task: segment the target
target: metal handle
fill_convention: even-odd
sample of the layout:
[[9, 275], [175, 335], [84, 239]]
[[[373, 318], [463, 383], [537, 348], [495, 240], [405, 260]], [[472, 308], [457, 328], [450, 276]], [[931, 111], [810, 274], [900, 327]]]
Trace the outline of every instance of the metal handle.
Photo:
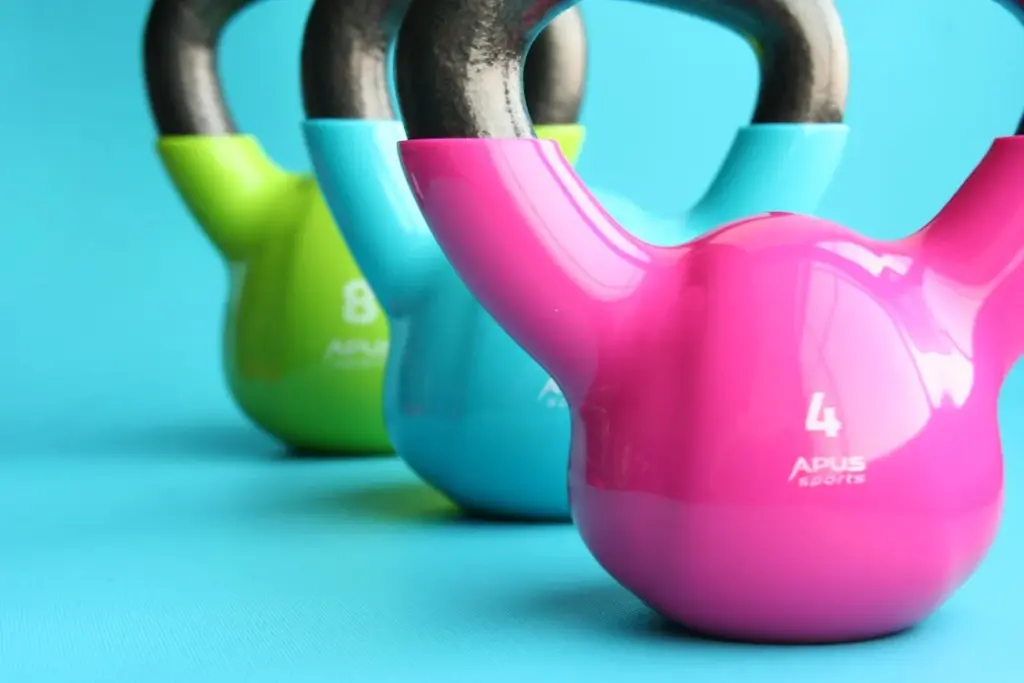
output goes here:
[[[413, 138], [493, 137], [532, 137], [531, 122], [523, 103], [521, 62], [534, 37], [552, 18], [576, 5], [580, 0], [415, 0], [404, 20], [397, 49], [397, 84], [408, 137]], [[845, 38], [837, 10], [831, 0], [645, 0], [717, 21], [753, 40], [761, 67], [761, 88], [753, 123], [829, 123], [842, 121], [846, 104], [849, 64]]]
[[[311, 118], [370, 119], [386, 120], [395, 118], [387, 87], [388, 49], [397, 36], [410, 0], [316, 0], [306, 25], [302, 64], [303, 95], [307, 116]], [[527, 55], [523, 88], [528, 110], [538, 124], [577, 123], [586, 82], [587, 50], [585, 28], [581, 13], [575, 8], [550, 23], [541, 33]], [[452, 50], [457, 54], [462, 46], [452, 45]]]

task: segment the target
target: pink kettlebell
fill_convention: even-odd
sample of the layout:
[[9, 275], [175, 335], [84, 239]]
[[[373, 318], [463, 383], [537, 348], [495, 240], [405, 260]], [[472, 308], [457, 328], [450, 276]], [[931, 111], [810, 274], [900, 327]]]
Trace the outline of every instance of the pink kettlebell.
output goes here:
[[[693, 630], [730, 639], [785, 642], [824, 642], [864, 639], [904, 630], [934, 612], [979, 566], [998, 531], [1003, 499], [1003, 469], [996, 405], [1004, 378], [1024, 349], [1024, 135], [999, 138], [953, 198], [927, 226], [896, 242], [871, 239], [823, 219], [773, 212], [733, 222], [678, 247], [655, 247], [634, 237], [601, 207], [553, 143], [535, 139], [518, 91], [520, 57], [551, 16], [576, 3], [539, 0], [417, 0], [408, 18], [421, 32], [399, 40], [399, 88], [409, 140], [400, 145], [406, 173], [434, 235], [462, 278], [488, 311], [560, 384], [572, 412], [570, 496], [573, 516], [587, 547], [610, 574], [655, 610]], [[817, 11], [816, 0], [760, 0], [805, 13]], [[488, 5], [489, 21], [467, 7]]]

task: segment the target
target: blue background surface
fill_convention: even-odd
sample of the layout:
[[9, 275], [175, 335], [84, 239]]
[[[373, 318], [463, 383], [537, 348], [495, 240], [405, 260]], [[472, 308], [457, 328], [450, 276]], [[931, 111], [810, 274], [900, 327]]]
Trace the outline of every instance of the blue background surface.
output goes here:
[[[1024, 507], [1018, 494], [1024, 483], [1024, 370], [1018, 368], [1006, 386], [1000, 409], [1007, 455], [1008, 499], [1004, 527], [986, 563], [950, 604], [924, 626], [901, 637], [861, 645], [812, 648], [769, 648], [707, 643], [670, 634], [597, 568], [570, 527], [491, 526], [459, 522], [396, 461], [302, 462], [281, 458], [280, 447], [248, 426], [230, 402], [220, 376], [218, 331], [226, 286], [224, 269], [183, 208], [159, 168], [142, 87], [140, 44], [146, 1], [5, 0], [0, 12], [0, 372], [0, 681], [35, 683], [430, 680], [566, 680], [720, 681], [1009, 680], [1020, 665]], [[852, 56], [848, 152], [820, 213], [877, 237], [898, 237], [929, 219], [983, 154], [992, 136], [1011, 132], [1024, 105], [1024, 32], [991, 0], [839, 0]], [[755, 59], [742, 40], [712, 25], [651, 7], [592, 0], [583, 4], [592, 38], [591, 85], [584, 116], [590, 135], [579, 169], [594, 186], [615, 189], [665, 214], [698, 198], [755, 101]], [[239, 122], [290, 168], [308, 169], [299, 129], [298, 45], [309, 0], [273, 0], [241, 16], [225, 35], [221, 66]]]

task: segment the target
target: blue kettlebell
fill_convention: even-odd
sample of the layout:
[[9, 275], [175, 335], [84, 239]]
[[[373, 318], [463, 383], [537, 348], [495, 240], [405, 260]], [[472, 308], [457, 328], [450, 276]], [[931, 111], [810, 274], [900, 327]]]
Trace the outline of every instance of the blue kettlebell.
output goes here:
[[[386, 427], [397, 452], [420, 477], [444, 493], [468, 514], [486, 517], [568, 521], [566, 462], [570, 417], [558, 386], [485, 312], [452, 269], [433, 238], [407, 185], [396, 145], [405, 138], [404, 125], [396, 119], [388, 89], [388, 56], [408, 2], [390, 3], [368, 0], [317, 0], [307, 20], [302, 59], [304, 100], [309, 120], [303, 125], [313, 166], [340, 231], [390, 321], [391, 341], [385, 376], [384, 406]], [[578, 9], [555, 20], [538, 38], [527, 61], [527, 104], [542, 136], [558, 140], [568, 158], [577, 158], [584, 135], [577, 121], [586, 72], [585, 30]], [[340, 15], [347, 15], [348, 32], [335, 31]]]
[[[406, 2], [376, 13], [363, 6], [382, 3], [317, 0], [308, 20], [303, 55], [303, 88], [307, 108], [306, 139], [318, 180], [343, 236], [391, 321], [391, 344], [385, 383], [385, 422], [397, 451], [413, 470], [472, 515], [568, 520], [567, 461], [570, 429], [566, 404], [556, 383], [489, 316], [466, 289], [433, 240], [409, 190], [397, 153], [397, 142], [405, 138], [404, 126], [395, 120], [386, 88], [379, 86], [374, 107], [367, 106], [366, 82], [386, 84], [386, 56], [397, 26], [402, 24], [400, 46], [423, 32], [402, 17]], [[653, 243], [675, 244], [686, 232], [759, 210], [812, 210], [832, 176], [846, 139], [845, 125], [816, 122], [840, 119], [846, 81], [845, 44], [837, 21], [804, 22], [786, 38], [812, 44], [817, 50], [784, 64], [791, 79], [776, 77], [764, 82], [755, 124], [743, 129], [710, 191], [685, 220], [632, 220], [639, 211], [631, 202], [601, 193], [611, 212], [625, 223], [641, 227], [637, 235]], [[577, 7], [550, 23], [532, 46], [524, 70], [524, 92], [539, 135], [557, 139], [571, 161], [579, 152], [584, 132], [577, 122], [586, 74], [586, 32]], [[353, 29], [345, 34], [331, 33], [339, 12], [348, 12]], [[445, 116], [445, 84], [433, 84], [438, 115]], [[763, 22], [765, 35], [775, 37], [776, 27]], [[733, 27], [733, 13], [716, 18]], [[840, 59], [830, 59], [838, 41]], [[753, 25], [747, 12], [742, 26]], [[365, 54], [372, 43], [376, 55]], [[399, 81], [403, 71], [399, 49]]]

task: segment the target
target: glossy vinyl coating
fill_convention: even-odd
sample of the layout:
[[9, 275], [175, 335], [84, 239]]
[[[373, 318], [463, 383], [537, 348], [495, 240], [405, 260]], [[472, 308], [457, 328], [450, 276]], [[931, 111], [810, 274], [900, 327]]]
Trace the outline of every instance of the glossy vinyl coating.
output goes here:
[[[554, 16], [577, 4], [577, 0], [417, 0], [406, 14], [398, 44], [396, 81], [408, 138], [532, 137], [530, 117], [519, 94], [520, 61], [534, 37]], [[650, 0], [654, 4], [665, 5], [720, 23], [752, 41], [761, 67], [761, 87], [753, 123], [836, 123], [842, 121], [848, 85], [848, 61], [846, 43], [839, 17], [831, 0]]]
[[[288, 173], [273, 163], [253, 137], [238, 133], [224, 101], [216, 68], [216, 43], [225, 23], [252, 2], [203, 0], [155, 0], [149, 13], [144, 44], [145, 70], [152, 112], [160, 134], [157, 149], [167, 172], [192, 214], [227, 262], [231, 279], [224, 324], [224, 365], [229, 387], [237, 404], [252, 421], [293, 448], [312, 451], [363, 453], [391, 452], [381, 408], [385, 359], [389, 343], [387, 321], [335, 227], [313, 176]], [[378, 84], [369, 80], [363, 84], [361, 101], [371, 104]]]
[[[409, 190], [397, 153], [397, 143], [406, 136], [400, 122], [353, 119], [345, 103], [345, 68], [326, 69], [321, 65], [336, 63], [345, 44], [329, 28], [347, 3], [337, 0], [317, 0], [307, 22], [303, 53], [303, 82], [307, 109], [306, 140], [318, 179], [341, 231], [389, 316], [392, 337], [385, 387], [386, 424], [399, 455], [423, 478], [466, 510], [477, 515], [568, 521], [566, 457], [570, 422], [560, 391], [547, 374], [488, 316], [458, 279], [433, 240]], [[567, 155], [575, 160], [583, 141], [583, 129], [576, 124], [585, 77], [586, 47], [584, 28], [578, 9], [549, 24], [526, 58], [533, 80], [526, 84], [528, 106], [536, 121], [562, 124], [540, 129], [542, 134], [558, 139]], [[376, 23], [389, 32], [395, 25], [382, 13]], [[372, 66], [384, 77], [382, 60]]]
[[907, 628], [933, 612], [979, 566], [997, 531], [1004, 491], [996, 404], [1003, 378], [1024, 348], [1024, 203], [1018, 184], [1024, 173], [1024, 137], [1001, 138], [941, 214], [919, 232], [893, 243], [869, 239], [825, 220], [773, 212], [733, 222], [679, 247], [655, 247], [628, 233], [602, 209], [552, 143], [533, 140], [457, 140], [403, 142], [402, 155], [415, 195], [442, 249], [484, 307], [562, 385], [573, 419], [570, 489], [573, 517], [589, 549], [608, 572], [659, 612], [695, 630], [737, 639], [802, 642], [868, 638]]

